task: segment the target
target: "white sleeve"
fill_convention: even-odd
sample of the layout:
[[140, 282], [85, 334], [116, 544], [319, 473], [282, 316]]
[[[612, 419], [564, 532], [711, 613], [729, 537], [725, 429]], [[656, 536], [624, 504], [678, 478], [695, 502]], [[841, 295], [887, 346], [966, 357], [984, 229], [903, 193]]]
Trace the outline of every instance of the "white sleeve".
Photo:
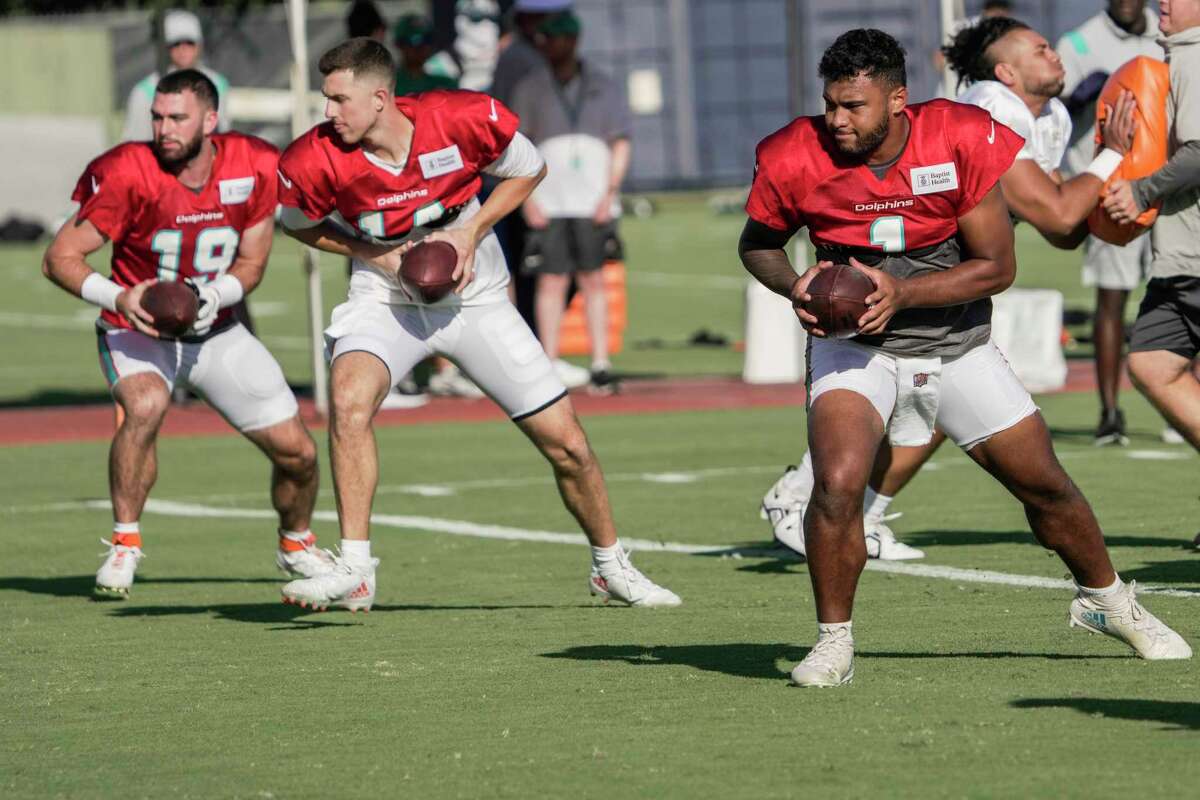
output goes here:
[[529, 177], [537, 175], [546, 163], [535, 146], [525, 135], [518, 131], [514, 135], [509, 144], [498, 159], [483, 169], [485, 173], [502, 178]]
[[991, 82], [981, 82], [974, 85], [959, 97], [959, 101], [976, 105], [988, 111], [994, 120], [1005, 125], [1023, 138], [1024, 144], [1014, 159], [1038, 159], [1033, 144], [1032, 116], [1016, 97], [995, 89]]

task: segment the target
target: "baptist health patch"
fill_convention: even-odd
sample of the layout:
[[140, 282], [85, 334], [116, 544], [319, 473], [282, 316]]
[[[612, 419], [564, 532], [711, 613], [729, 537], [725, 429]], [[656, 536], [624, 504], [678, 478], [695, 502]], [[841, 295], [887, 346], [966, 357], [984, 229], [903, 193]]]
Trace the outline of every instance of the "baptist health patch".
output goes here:
[[910, 169], [910, 173], [913, 195], [921, 195], [953, 190], [959, 188], [956, 167], [952, 161], [946, 163]]
[[464, 168], [464, 164], [458, 145], [452, 145], [443, 149], [419, 155], [419, 161], [423, 176], [429, 179], [453, 172]]
[[219, 189], [220, 203], [226, 205], [241, 204], [247, 202], [253, 191], [255, 184], [255, 176], [224, 180], [219, 181]]

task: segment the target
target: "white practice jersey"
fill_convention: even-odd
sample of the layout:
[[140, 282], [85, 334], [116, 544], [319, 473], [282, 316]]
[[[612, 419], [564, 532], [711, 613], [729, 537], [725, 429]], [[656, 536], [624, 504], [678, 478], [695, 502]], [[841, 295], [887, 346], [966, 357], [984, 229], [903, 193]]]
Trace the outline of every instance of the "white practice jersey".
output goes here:
[[971, 104], [987, 109], [994, 119], [1010, 128], [1025, 140], [1025, 145], [1017, 155], [1016, 159], [1032, 159], [1048, 174], [1059, 167], [1070, 141], [1072, 125], [1069, 113], [1063, 103], [1056, 98], [1051, 98], [1036, 119], [1022, 100], [1013, 92], [998, 81], [981, 81], [972, 85], [957, 98], [958, 102]]

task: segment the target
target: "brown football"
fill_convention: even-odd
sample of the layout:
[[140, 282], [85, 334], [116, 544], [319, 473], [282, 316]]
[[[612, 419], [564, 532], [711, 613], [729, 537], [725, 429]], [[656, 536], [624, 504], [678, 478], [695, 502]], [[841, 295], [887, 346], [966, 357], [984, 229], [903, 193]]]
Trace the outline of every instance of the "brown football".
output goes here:
[[400, 272], [402, 279], [409, 285], [419, 291], [424, 302], [433, 303], [443, 298], [455, 288], [457, 282], [452, 277], [457, 265], [458, 255], [454, 246], [444, 241], [428, 241], [417, 244], [402, 257]]
[[805, 309], [818, 319], [818, 327], [832, 338], [850, 338], [858, 332], [858, 321], [868, 308], [865, 299], [875, 291], [875, 285], [866, 274], [848, 264], [838, 264], [817, 273], [806, 290], [812, 299], [805, 305]]
[[141, 305], [154, 319], [154, 327], [164, 336], [175, 337], [183, 335], [195, 322], [198, 311], [198, 298], [196, 292], [189, 286], [181, 282], [161, 281], [147, 288], [141, 299]]

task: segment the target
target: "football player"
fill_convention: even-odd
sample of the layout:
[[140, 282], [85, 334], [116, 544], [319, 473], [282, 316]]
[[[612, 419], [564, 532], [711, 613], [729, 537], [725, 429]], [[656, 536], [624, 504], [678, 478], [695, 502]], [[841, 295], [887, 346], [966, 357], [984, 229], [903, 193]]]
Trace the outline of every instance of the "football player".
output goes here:
[[[332, 567], [332, 558], [318, 549], [309, 527], [318, 484], [315, 446], [299, 416], [297, 404], [279, 366], [265, 347], [232, 317], [231, 308], [261, 282], [273, 238], [278, 150], [261, 139], [236, 133], [216, 134], [218, 93], [210, 79], [197, 70], [178, 70], [158, 81], [152, 106], [153, 141], [123, 143], [90, 162], [72, 194], [80, 209], [62, 226], [43, 258], [43, 272], [52, 282], [102, 309], [97, 324], [100, 365], [118, 407], [118, 427], [110, 449], [109, 473], [114, 522], [112, 541], [95, 581], [99, 595], [126, 597], [143, 554], [139, 519], [157, 475], [156, 440], [176, 383], [196, 389], [227, 420], [265, 453], [272, 463], [271, 497], [279, 516], [277, 565], [294, 576], [312, 576]], [[199, 314], [191, 330], [175, 340], [161, 335], [141, 301], [147, 289], [159, 281], [187, 281], [199, 295]], [[92, 269], [86, 258], [111, 241], [111, 279]]]
[[[1103, 146], [1087, 170], [1064, 182], [1058, 168], [1071, 138], [1071, 117], [1058, 97], [1062, 90], [1065, 73], [1060, 59], [1044, 37], [1014, 18], [988, 18], [960, 31], [944, 50], [949, 65], [968, 88], [957, 101], [980, 106], [1024, 140], [1012, 164], [999, 178], [1000, 189], [1012, 215], [1033, 225], [1053, 246], [1073, 250], [1087, 235], [1086, 218], [1098, 202], [1101, 189], [1132, 144], [1134, 99], [1124, 92], [1102, 128]], [[869, 556], [887, 560], [922, 558], [922, 552], [897, 540], [884, 519], [889, 504], [946, 438], [939, 430], [927, 446], [911, 448], [890, 446], [885, 441], [880, 448], [865, 499], [866, 541]], [[761, 514], [771, 522], [776, 541], [804, 555], [802, 520], [813, 482], [811, 458], [807, 452], [797, 468], [789, 468], [764, 497]], [[982, 143], [989, 143], [990, 129]]]
[[[393, 92], [395, 67], [385, 47], [371, 39], [355, 38], [333, 48], [320, 58], [327, 119], [291, 144], [280, 159], [279, 177], [284, 223], [290, 234], [311, 246], [354, 258], [348, 301], [335, 308], [326, 336], [332, 361], [330, 447], [342, 540], [338, 569], [331, 574], [291, 582], [283, 588], [284, 600], [305, 605], [369, 610], [374, 596], [377, 559], [370, 556], [369, 517], [379, 470], [371, 420], [390, 387], [421, 360], [437, 353], [450, 359], [504, 409], [551, 463], [561, 496], [592, 544], [591, 593], [637, 606], [678, 606], [680, 597], [649, 580], [633, 566], [617, 538], [603, 476], [564, 387], [534, 335], [506, 297], [509, 274], [491, 225], [520, 205], [544, 175], [544, 164], [534, 145], [517, 130], [518, 120], [503, 104], [486, 95], [467, 91], [436, 91], [397, 98]], [[400, 259], [418, 240], [447, 241], [457, 250], [456, 292], [429, 304], [399, 276]], [[477, 198], [484, 172], [503, 179], [482, 206]]]
[[[817, 611], [818, 639], [790, 677], [799, 686], [838, 686], [853, 678], [852, 608], [859, 576], [866, 562], [862, 501], [877, 450], [886, 435], [896, 444], [927, 444], [936, 424], [1022, 503], [1037, 540], [1064, 560], [1078, 588], [1068, 612], [1071, 625], [1116, 637], [1147, 659], [1189, 658], [1192, 650], [1182, 638], [1143, 608], [1112, 568], [1098, 524], [1088, 504], [1055, 457], [1048, 429], [1032, 400], [990, 338], [990, 296], [1008, 287], [1016, 274], [1012, 228], [999, 182], [1025, 144], [1019, 136], [978, 107], [941, 100], [908, 106], [904, 52], [889, 34], [860, 28], [841, 35], [819, 62], [826, 107], [824, 117], [800, 117], [761, 142], [739, 252], [747, 269], [768, 288], [792, 300], [809, 335], [808, 434], [816, 480], [804, 520], [807, 557]], [[809, 281], [837, 260], [863, 269], [876, 285], [854, 339], [827, 339], [807, 307]], [[783, 248], [802, 226], [817, 249], [818, 263], [797, 277]]]

